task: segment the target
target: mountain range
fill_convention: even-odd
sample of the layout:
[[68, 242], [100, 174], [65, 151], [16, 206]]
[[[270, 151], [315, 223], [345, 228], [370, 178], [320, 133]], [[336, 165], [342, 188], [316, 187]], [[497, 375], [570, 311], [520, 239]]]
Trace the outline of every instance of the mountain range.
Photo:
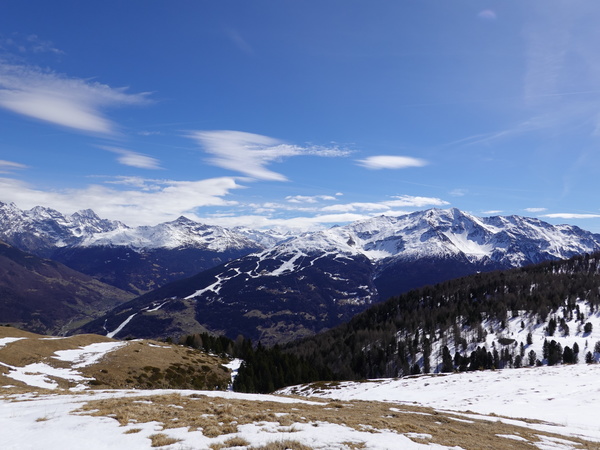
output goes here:
[[512, 268], [549, 260], [557, 260], [600, 250], [600, 236], [570, 225], [553, 226], [537, 219], [516, 216], [479, 218], [456, 209], [433, 209], [394, 217], [381, 216], [317, 232], [306, 233], [286, 240], [270, 248], [252, 253], [195, 275], [169, 284], [117, 307], [107, 315], [84, 326], [79, 331], [109, 334], [118, 337], [167, 337], [207, 331], [224, 334], [232, 338], [240, 334], [270, 344], [312, 335], [346, 321], [359, 312], [380, 301], [409, 290], [478, 272]]
[[40, 257], [53, 259], [69, 267], [126, 291], [139, 295], [178, 279], [188, 277], [212, 267], [274, 244], [283, 237], [271, 232], [264, 232], [241, 229], [235, 230], [201, 224], [182, 217], [176, 220], [154, 226], [129, 227], [123, 223], [99, 218], [92, 210], [83, 210], [70, 215], [64, 215], [53, 209], [38, 206], [29, 210], [20, 210], [15, 204], [0, 203], [0, 240], [22, 250]]

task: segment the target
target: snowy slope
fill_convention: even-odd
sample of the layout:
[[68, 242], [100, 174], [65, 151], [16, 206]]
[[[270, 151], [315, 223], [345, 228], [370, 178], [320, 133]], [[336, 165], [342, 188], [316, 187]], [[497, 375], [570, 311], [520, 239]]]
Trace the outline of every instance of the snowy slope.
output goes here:
[[[538, 428], [572, 436], [585, 436], [600, 443], [600, 429], [598, 425], [597, 406], [600, 399], [598, 384], [600, 365], [594, 364], [499, 370], [437, 375], [426, 375], [399, 379], [371, 380], [367, 382], [351, 382], [331, 383], [330, 388], [302, 386], [288, 388], [278, 391], [279, 394], [288, 394], [343, 400], [361, 400], [395, 402], [431, 406], [441, 410], [466, 411], [479, 414], [497, 414], [517, 419], [524, 418], [548, 422]], [[469, 413], [463, 416], [469, 420]]]

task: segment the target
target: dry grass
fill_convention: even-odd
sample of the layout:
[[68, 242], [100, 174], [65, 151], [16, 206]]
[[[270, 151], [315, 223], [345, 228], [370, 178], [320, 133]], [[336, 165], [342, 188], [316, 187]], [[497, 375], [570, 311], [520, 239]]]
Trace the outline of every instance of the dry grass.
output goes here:
[[[224, 365], [229, 361], [194, 349], [147, 340], [127, 342], [127, 345], [106, 354], [100, 362], [77, 370], [84, 376], [93, 379], [88, 385], [93, 388], [129, 388], [144, 389], [165, 388], [219, 390], [226, 389], [230, 379], [230, 372]], [[0, 337], [25, 337], [25, 339], [12, 342], [0, 348], [0, 360], [8, 365], [22, 367], [32, 363], [42, 362], [54, 367], [69, 368], [71, 363], [53, 358], [56, 352], [61, 350], [76, 349], [96, 342], [114, 342], [113, 339], [96, 335], [79, 335], [66, 338], [57, 339], [25, 332], [12, 327], [0, 327]], [[23, 387], [22, 383], [3, 376], [10, 370], [6, 366], [0, 366], [0, 384], [5, 385], [15, 385]], [[52, 378], [57, 382], [60, 389], [67, 389], [77, 384], [58, 378]]]
[[[469, 450], [504, 450], [533, 449], [535, 443], [540, 442], [540, 436], [548, 436], [565, 439], [561, 436], [503, 423], [499, 419], [495, 422], [484, 420], [466, 419], [458, 414], [442, 413], [429, 408], [364, 401], [340, 402], [321, 402], [320, 406], [300, 403], [286, 404], [270, 402], [215, 398], [196, 394], [188, 396], [170, 394], [143, 398], [127, 398], [91, 401], [81, 409], [82, 413], [98, 416], [109, 416], [115, 418], [122, 425], [153, 421], [161, 422], [165, 429], [176, 427], [186, 427], [190, 430], [201, 430], [206, 437], [214, 437], [236, 433], [239, 425], [252, 423], [265, 425], [265, 431], [272, 430], [266, 423], [277, 424], [280, 433], [300, 431], [303, 423], [318, 427], [322, 423], [343, 425], [357, 430], [377, 433], [383, 430], [391, 430], [407, 436], [414, 441], [427, 444], [432, 443], [448, 446], [457, 446]], [[600, 445], [576, 438], [568, 438], [575, 444], [579, 444], [581, 449], [599, 449]], [[305, 446], [276, 447], [281, 443], [276, 442], [260, 449], [295, 448], [302, 449], [309, 448]], [[528, 441], [519, 441], [503, 438], [496, 435], [516, 435]], [[349, 448], [365, 448], [361, 442], [347, 442]]]
[[148, 436], [151, 441], [151, 447], [161, 447], [177, 443], [182, 441], [179, 439], [172, 438], [167, 435], [163, 433], [159, 433]]
[[272, 442], [260, 447], [251, 447], [252, 450], [311, 450], [311, 448], [296, 441], [290, 440], [284, 440], [282, 441]]
[[246, 447], [250, 445], [248, 441], [240, 437], [234, 437], [227, 440], [222, 443], [217, 443], [210, 446], [211, 450], [219, 450], [234, 447]]
[[83, 375], [96, 378], [95, 387], [106, 388], [167, 389], [171, 388], [186, 389], [223, 390], [227, 388], [230, 378], [229, 370], [223, 366], [227, 360], [196, 350], [180, 346], [148, 341], [133, 341], [128, 345], [106, 355], [104, 359], [92, 367], [82, 370]]

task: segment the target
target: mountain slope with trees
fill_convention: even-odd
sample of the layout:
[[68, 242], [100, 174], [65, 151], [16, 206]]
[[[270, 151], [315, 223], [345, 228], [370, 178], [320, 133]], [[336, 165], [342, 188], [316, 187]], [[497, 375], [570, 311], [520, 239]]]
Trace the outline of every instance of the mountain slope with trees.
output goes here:
[[403, 376], [420, 373], [460, 371], [561, 363], [596, 362], [600, 357], [600, 253], [573, 257], [565, 261], [552, 261], [513, 270], [477, 274], [411, 291], [374, 306], [342, 325], [318, 335], [288, 344], [283, 349], [305, 360], [315, 367], [326, 367], [334, 373], [336, 378], [345, 380]]

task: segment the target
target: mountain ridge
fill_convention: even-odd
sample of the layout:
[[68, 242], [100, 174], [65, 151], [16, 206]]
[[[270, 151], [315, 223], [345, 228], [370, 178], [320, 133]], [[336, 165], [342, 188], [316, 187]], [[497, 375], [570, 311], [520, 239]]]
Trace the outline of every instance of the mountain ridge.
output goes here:
[[[568, 225], [554, 226], [542, 221], [518, 216], [479, 218], [455, 209], [443, 210], [431, 209], [396, 217], [381, 216], [322, 231], [307, 233], [289, 239], [274, 247], [247, 255], [140, 297], [109, 313], [101, 324], [97, 320], [83, 330], [102, 333], [100, 326], [112, 331], [119, 327], [121, 336], [153, 337], [187, 334], [180, 311], [186, 311], [187, 321], [192, 310], [194, 326], [220, 332], [234, 339], [239, 334], [270, 344], [307, 336], [339, 324], [373, 304], [411, 289], [478, 272], [511, 268], [542, 261], [563, 259], [571, 256], [600, 250], [600, 236]], [[121, 326], [128, 319], [127, 326]], [[153, 310], [152, 314], [143, 311]]]
[[[202, 224], [183, 217], [153, 226], [130, 227], [120, 222], [100, 218], [90, 209], [82, 210], [70, 215], [64, 215], [54, 209], [37, 206], [27, 211], [20, 210], [15, 204], [0, 203], [0, 239], [22, 250], [44, 258], [54, 259], [70, 267], [121, 289], [140, 295], [177, 279], [184, 278], [238, 257], [264, 248], [264, 243], [275, 242], [277, 238], [274, 234], [236, 232], [222, 227]], [[260, 241], [253, 241], [252, 236]]]

